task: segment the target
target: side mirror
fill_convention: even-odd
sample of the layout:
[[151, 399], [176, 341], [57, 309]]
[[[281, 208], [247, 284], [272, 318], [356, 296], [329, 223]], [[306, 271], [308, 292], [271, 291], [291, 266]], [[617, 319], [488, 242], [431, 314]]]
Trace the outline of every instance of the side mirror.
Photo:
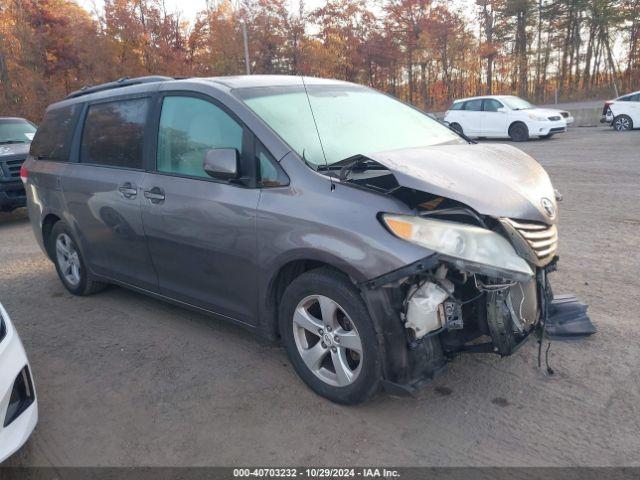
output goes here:
[[504, 107], [500, 107], [495, 111], [502, 113], [506, 113], [507, 111], [508, 110]]
[[204, 171], [210, 176], [216, 179], [223, 180], [229, 180], [237, 178], [238, 174], [238, 153], [236, 149], [228, 148], [221, 148], [217, 149], [211, 149], [206, 152], [203, 164]]

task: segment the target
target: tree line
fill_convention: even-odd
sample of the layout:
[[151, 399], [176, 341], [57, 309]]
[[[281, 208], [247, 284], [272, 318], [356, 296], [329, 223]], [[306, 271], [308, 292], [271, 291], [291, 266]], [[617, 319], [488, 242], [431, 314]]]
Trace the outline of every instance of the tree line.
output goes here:
[[640, 0], [469, 0], [469, 4], [442, 0], [328, 0], [318, 8], [307, 9], [303, 0], [293, 12], [286, 0], [202, 0], [202, 9], [194, 19], [186, 19], [181, 12], [168, 11], [163, 0], [105, 0], [103, 9], [89, 12], [70, 0], [0, 0], [0, 115], [22, 115], [38, 122], [46, 105], [83, 86], [114, 80], [123, 76], [162, 75], [178, 77], [244, 74], [243, 24], [247, 34], [251, 73], [300, 74], [336, 78], [366, 84], [394, 95], [427, 110], [443, 109], [454, 98], [487, 93], [516, 94], [540, 103], [571, 99], [606, 98], [640, 88]]

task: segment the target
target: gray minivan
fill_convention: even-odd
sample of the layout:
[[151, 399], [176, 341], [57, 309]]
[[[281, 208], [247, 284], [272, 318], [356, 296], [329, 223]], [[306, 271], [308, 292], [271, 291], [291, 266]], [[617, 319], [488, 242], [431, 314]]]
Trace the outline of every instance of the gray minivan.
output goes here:
[[351, 404], [366, 400], [382, 386], [396, 393], [413, 392], [442, 371], [448, 359], [460, 352], [490, 352], [509, 356], [558, 309], [546, 277], [557, 262], [556, 196], [546, 172], [530, 156], [506, 144], [474, 145], [415, 108], [367, 87], [340, 81], [290, 76], [242, 76], [175, 80], [164, 76], [127, 79], [77, 91], [47, 109], [21, 173], [28, 195], [29, 216], [39, 244], [54, 263], [63, 285], [73, 294], [88, 295], [112, 283], [234, 322], [272, 339], [281, 339], [298, 374], [314, 391], [334, 401]]

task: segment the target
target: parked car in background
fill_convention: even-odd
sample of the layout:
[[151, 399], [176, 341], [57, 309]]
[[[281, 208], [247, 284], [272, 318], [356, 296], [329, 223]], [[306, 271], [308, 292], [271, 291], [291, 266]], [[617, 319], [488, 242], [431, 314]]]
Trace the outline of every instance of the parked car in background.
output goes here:
[[512, 146], [472, 144], [422, 112], [373, 89], [342, 81], [292, 76], [254, 76], [178, 79], [159, 77], [128, 79], [79, 91], [48, 108], [21, 173], [27, 186], [29, 217], [37, 241], [54, 264], [64, 288], [75, 295], [88, 295], [111, 283], [225, 319], [282, 342], [297, 373], [315, 392], [337, 402], [351, 404], [365, 401], [382, 386], [394, 392], [413, 392], [445, 368], [449, 356], [463, 352], [488, 352], [510, 356], [552, 312], [542, 307], [553, 300], [547, 276], [557, 265], [557, 197], [547, 173], [533, 158]]
[[38, 410], [35, 390], [28, 360], [18, 334], [2, 304], [0, 304], [0, 463], [4, 461], [25, 443], [35, 428], [38, 418]]
[[574, 120], [570, 113], [566, 111], [535, 107], [525, 100], [515, 96], [498, 95], [467, 98], [455, 101], [446, 113], [444, 119], [453, 129], [462, 133], [469, 137], [504, 138], [510, 138], [514, 141], [525, 141], [532, 137], [549, 138], [555, 134], [565, 132], [567, 127]]
[[24, 118], [0, 117], [0, 211], [10, 211], [26, 205], [26, 197], [24, 187], [20, 180], [19, 171], [29, 151], [30, 144], [36, 131], [36, 126]]
[[631, 130], [635, 128], [640, 128], [640, 91], [617, 97], [616, 99], [605, 102], [603, 109], [603, 116], [600, 122], [610, 124], [616, 131], [622, 131]]

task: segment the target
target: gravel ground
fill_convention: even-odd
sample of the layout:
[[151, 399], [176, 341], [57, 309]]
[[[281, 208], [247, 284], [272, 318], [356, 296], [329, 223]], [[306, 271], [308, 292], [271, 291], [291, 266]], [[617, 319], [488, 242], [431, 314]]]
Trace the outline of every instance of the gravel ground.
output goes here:
[[24, 212], [0, 215], [0, 297], [20, 332], [31, 361], [39, 396], [40, 422], [27, 446], [7, 462], [12, 465], [64, 466], [201, 465], [419, 465], [442, 466], [640, 465], [640, 293], [638, 239], [640, 232], [640, 130], [621, 134], [602, 127], [573, 130], [550, 140], [517, 144], [541, 162], [564, 197], [560, 213], [560, 270], [551, 277], [557, 293], [573, 292], [590, 304], [590, 314], [600, 333], [581, 341], [554, 343], [549, 357], [556, 374], [550, 378], [536, 368], [536, 343], [531, 341], [511, 358], [501, 359], [491, 355], [470, 355], [457, 358], [445, 374], [414, 399], [379, 395], [370, 403], [354, 408], [337, 406], [314, 395], [296, 376], [281, 348], [260, 342], [239, 328], [116, 287], [88, 298], [73, 297], [64, 290], [52, 266], [37, 247]]

